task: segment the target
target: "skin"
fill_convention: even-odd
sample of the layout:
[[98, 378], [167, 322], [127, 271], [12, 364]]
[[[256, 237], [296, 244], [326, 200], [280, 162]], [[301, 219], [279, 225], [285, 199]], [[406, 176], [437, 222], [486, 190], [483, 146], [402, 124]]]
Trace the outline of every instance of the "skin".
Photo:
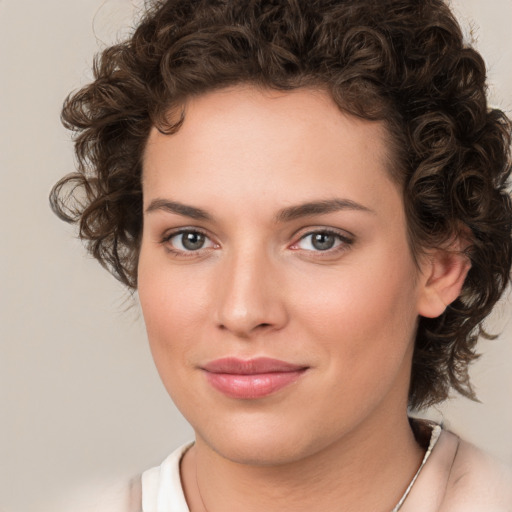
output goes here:
[[[239, 86], [202, 95], [187, 102], [185, 123], [175, 135], [164, 135], [153, 129], [146, 148], [143, 173], [144, 225], [139, 264], [138, 289], [153, 357], [165, 387], [196, 433], [196, 444], [185, 455], [181, 468], [184, 489], [191, 511], [357, 510], [388, 511], [397, 503], [422, 460], [423, 450], [416, 444], [407, 420], [407, 399], [417, 315], [437, 316], [457, 295], [468, 267], [461, 258], [433, 251], [416, 266], [409, 248], [400, 188], [390, 179], [385, 127], [380, 123], [361, 120], [342, 113], [325, 92], [301, 89], [290, 92], [260, 90], [250, 86]], [[265, 356], [308, 367], [298, 381], [266, 397], [250, 400], [229, 398], [209, 385], [201, 366], [226, 355], [246, 359]], [[344, 201], [341, 209], [306, 214], [290, 207], [335, 199]], [[204, 244], [199, 250], [186, 250], [179, 230], [203, 232]], [[312, 232], [335, 231], [333, 248], [321, 251], [313, 243]], [[206, 215], [199, 219], [196, 211], [176, 207], [176, 203], [199, 209]]]

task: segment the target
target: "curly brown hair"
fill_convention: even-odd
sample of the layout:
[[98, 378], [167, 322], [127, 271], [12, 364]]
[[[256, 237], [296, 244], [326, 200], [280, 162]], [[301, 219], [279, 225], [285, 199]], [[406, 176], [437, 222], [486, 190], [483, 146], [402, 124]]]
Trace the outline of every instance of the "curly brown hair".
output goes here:
[[[387, 124], [394, 151], [393, 179], [402, 187], [412, 251], [416, 255], [424, 248], [439, 247], [462, 232], [469, 243], [468, 254], [472, 265], [459, 298], [436, 319], [421, 318], [417, 332], [409, 397], [410, 407], [419, 408], [445, 400], [451, 388], [474, 399], [467, 368], [476, 357], [475, 345], [480, 335], [486, 336], [482, 323], [509, 283], [512, 253], [512, 203], [506, 186], [511, 169], [510, 147], [512, 124], [502, 111], [488, 108], [486, 97], [486, 70], [481, 56], [465, 43], [459, 26], [443, 0], [154, 0], [131, 38], [104, 50], [94, 61], [94, 82], [66, 98], [61, 118], [67, 128], [74, 130], [78, 170], [57, 182], [50, 195], [52, 208], [63, 220], [79, 223], [79, 232], [94, 257], [131, 290], [137, 288], [137, 264], [142, 228], [142, 154], [152, 125], [169, 134], [179, 129], [185, 114], [181, 107], [186, 98], [242, 82], [278, 90], [317, 86], [327, 90], [343, 111], [370, 120], [380, 120]], [[168, 112], [181, 112], [180, 121], [172, 123]]]

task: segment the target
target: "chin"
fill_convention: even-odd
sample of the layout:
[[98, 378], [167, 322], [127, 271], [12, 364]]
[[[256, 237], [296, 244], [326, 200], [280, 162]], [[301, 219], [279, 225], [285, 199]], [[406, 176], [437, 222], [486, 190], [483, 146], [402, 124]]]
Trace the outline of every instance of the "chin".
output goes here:
[[210, 424], [207, 429], [199, 430], [195, 429], [198, 442], [202, 442], [219, 455], [233, 462], [246, 465], [263, 466], [273, 466], [289, 464], [302, 460], [325, 449], [332, 444], [337, 437], [335, 433], [323, 431], [319, 436], [314, 425], [306, 425], [301, 422], [286, 420], [282, 418], [254, 418], [244, 421], [232, 421], [219, 425]]
[[246, 437], [243, 439], [232, 439], [206, 441], [215, 452], [222, 457], [238, 464], [257, 466], [279, 466], [293, 463], [306, 457], [314, 453], [313, 449], [308, 450], [306, 447], [302, 446], [291, 440], [282, 439], [273, 433], [270, 434]]

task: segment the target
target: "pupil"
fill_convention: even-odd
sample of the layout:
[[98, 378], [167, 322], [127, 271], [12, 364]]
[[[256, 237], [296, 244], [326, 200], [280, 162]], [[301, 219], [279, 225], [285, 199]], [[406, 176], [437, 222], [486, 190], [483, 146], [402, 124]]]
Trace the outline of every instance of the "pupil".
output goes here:
[[335, 241], [335, 237], [333, 235], [326, 233], [316, 233], [313, 237], [312, 244], [316, 249], [321, 250], [326, 250], [331, 249], [334, 245]]
[[185, 248], [189, 250], [195, 250], [199, 249], [203, 246], [205, 238], [203, 234], [195, 232], [190, 232], [182, 234], [182, 243]]

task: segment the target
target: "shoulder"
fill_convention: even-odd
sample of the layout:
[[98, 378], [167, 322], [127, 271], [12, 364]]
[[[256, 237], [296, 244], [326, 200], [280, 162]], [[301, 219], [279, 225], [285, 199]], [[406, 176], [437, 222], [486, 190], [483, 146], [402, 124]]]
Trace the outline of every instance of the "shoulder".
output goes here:
[[487, 454], [470, 443], [459, 440], [453, 463], [447, 483], [445, 497], [441, 511], [459, 512], [512, 512], [512, 469], [508, 466]]
[[464, 441], [450, 431], [442, 430], [438, 437], [431, 440], [430, 455], [414, 484], [400, 512], [409, 512], [512, 512], [512, 473], [511, 469], [471, 444]]
[[75, 512], [141, 512], [141, 507], [142, 497], [141, 478], [138, 476], [129, 480], [125, 480], [99, 484], [90, 484], [74, 490], [71, 496], [66, 499], [66, 508], [61, 510], [72, 510]]
[[75, 489], [71, 498], [66, 500], [66, 507], [58, 511], [66, 512], [71, 509], [75, 512], [129, 512], [154, 511], [163, 509], [175, 512], [189, 512], [180, 480], [180, 462], [183, 455], [194, 443], [189, 443], [180, 447], [170, 454], [160, 465], [149, 469], [131, 480], [126, 480], [110, 483], [92, 484], [82, 488], [78, 493]]

